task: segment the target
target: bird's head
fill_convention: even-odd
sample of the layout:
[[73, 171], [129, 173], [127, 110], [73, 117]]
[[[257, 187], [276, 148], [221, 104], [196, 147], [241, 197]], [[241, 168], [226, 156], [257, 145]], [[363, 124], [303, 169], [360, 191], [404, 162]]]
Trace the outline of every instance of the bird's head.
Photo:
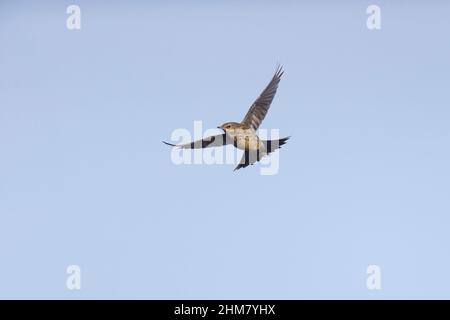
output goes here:
[[216, 128], [218, 128], [224, 130], [224, 132], [238, 130], [236, 129], [241, 129], [242, 125], [240, 123], [232, 122], [228, 122], [223, 124]]

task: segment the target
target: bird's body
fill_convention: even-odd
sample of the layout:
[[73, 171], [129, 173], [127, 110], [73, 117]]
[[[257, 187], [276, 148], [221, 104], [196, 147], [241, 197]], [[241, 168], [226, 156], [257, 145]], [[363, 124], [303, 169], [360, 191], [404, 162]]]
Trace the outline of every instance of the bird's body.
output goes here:
[[228, 138], [232, 141], [234, 146], [239, 149], [245, 151], [255, 151], [259, 150], [264, 147], [255, 130], [246, 127], [246, 126], [239, 123], [231, 123], [232, 128], [223, 129], [230, 123], [228, 123], [218, 127], [225, 131]]
[[235, 143], [234, 145], [239, 149], [245, 151], [253, 152], [258, 151], [262, 152], [266, 151], [263, 149], [265, 149], [264, 145], [258, 136], [253, 132], [248, 132], [242, 131], [244, 132], [239, 132], [235, 135], [234, 139]]
[[289, 137], [276, 140], [263, 140], [259, 138], [256, 131], [266, 115], [277, 90], [278, 84], [283, 73], [280, 66], [268, 85], [257, 99], [252, 105], [242, 122], [227, 122], [218, 127], [224, 131], [224, 134], [209, 137], [204, 139], [181, 145], [175, 145], [165, 142], [166, 144], [180, 148], [192, 149], [222, 146], [228, 144], [232, 144], [237, 148], [244, 151], [244, 155], [235, 170], [251, 165], [258, 161], [263, 157], [271, 153], [285, 144]]

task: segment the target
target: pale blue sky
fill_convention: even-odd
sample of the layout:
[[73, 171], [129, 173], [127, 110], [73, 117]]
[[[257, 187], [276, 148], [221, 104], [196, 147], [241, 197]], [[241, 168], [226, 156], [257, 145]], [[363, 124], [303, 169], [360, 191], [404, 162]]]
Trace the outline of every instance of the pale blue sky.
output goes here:
[[[202, 1], [45, 1], [0, 1], [0, 298], [177, 298], [291, 299], [314, 298], [450, 298], [450, 201], [450, 150], [450, 59], [448, 1], [310, 1]], [[203, 120], [205, 126], [213, 128], [225, 121], [239, 121], [272, 75], [278, 61], [286, 71], [263, 128], [280, 128], [280, 134], [293, 136], [280, 154], [280, 174], [261, 177], [258, 165], [233, 173], [234, 166], [175, 166], [170, 160], [170, 148], [162, 144], [176, 128], [192, 128], [194, 120]], [[65, 287], [67, 265], [78, 264], [82, 271], [82, 291], [70, 291]], [[370, 32], [366, 27], [366, 7], [377, 3], [382, 9], [382, 30]], [[382, 290], [370, 292], [366, 287], [366, 268], [373, 263], [382, 269]], [[66, 6], [78, 3], [82, 12], [82, 30], [66, 30]]]

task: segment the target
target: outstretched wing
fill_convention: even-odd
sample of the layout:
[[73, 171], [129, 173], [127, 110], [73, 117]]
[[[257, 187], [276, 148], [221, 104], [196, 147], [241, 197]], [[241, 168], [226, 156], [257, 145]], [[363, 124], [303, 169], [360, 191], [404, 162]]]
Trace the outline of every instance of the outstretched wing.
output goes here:
[[179, 145], [172, 144], [164, 141], [162, 142], [164, 143], [170, 146], [171, 146], [184, 149], [196, 149], [222, 146], [231, 143], [230, 139], [229, 139], [225, 133], [220, 135], [212, 136], [203, 139], [194, 141], [190, 143]]
[[256, 100], [252, 105], [249, 110], [242, 122], [242, 123], [255, 130], [259, 127], [266, 115], [269, 109], [278, 87], [278, 85], [284, 72], [281, 66], [279, 66], [276, 71], [273, 77], [267, 86]]

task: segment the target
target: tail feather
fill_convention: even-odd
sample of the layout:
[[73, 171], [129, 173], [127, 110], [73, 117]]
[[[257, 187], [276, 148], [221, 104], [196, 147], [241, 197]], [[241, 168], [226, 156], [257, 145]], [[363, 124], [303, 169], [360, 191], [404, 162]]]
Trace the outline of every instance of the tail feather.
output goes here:
[[264, 145], [266, 150], [261, 150], [262, 151], [260, 154], [260, 150], [254, 152], [245, 151], [240, 162], [234, 170], [235, 171], [253, 164], [261, 160], [265, 156], [279, 148], [287, 142], [290, 137], [286, 137], [278, 140], [263, 140]]
[[279, 148], [281, 148], [282, 145], [286, 144], [287, 140], [291, 137], [290, 136], [276, 140], [265, 140], [264, 143], [266, 148], [267, 154], [268, 154], [274, 151]]

